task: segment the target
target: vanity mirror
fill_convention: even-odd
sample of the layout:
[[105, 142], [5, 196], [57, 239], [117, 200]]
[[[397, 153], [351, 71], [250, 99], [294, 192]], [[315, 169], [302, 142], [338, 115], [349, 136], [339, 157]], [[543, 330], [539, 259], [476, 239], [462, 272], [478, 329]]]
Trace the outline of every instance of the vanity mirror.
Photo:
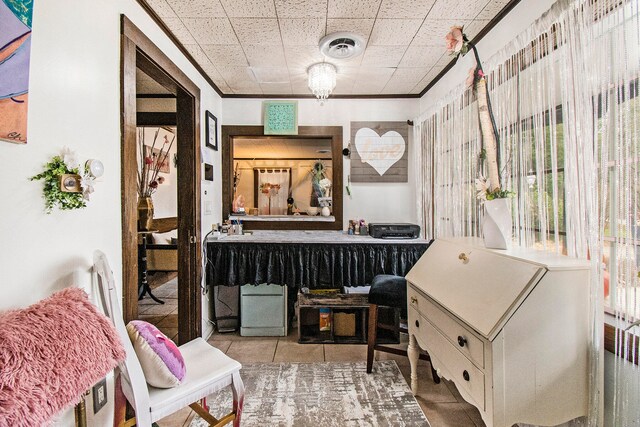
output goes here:
[[264, 135], [262, 126], [222, 126], [223, 196], [223, 217], [243, 220], [245, 229], [295, 229], [342, 230], [342, 127], [299, 127], [298, 135], [286, 136]]

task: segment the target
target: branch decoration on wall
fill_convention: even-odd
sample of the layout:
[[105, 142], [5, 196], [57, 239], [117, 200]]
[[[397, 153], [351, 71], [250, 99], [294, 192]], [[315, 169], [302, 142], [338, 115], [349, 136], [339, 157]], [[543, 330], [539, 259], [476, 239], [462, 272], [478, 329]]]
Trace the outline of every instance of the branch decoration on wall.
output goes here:
[[72, 210], [86, 207], [86, 202], [90, 200], [90, 194], [94, 192], [95, 179], [103, 175], [104, 168], [101, 161], [94, 159], [87, 160], [82, 167], [75, 152], [67, 147], [64, 147], [60, 155], [54, 156], [45, 166], [45, 171], [30, 178], [31, 181], [38, 180], [44, 180], [43, 195], [45, 202], [45, 210], [47, 214], [51, 213], [54, 207], [64, 210]]
[[351, 129], [352, 140], [356, 149], [351, 151], [351, 166], [350, 181], [355, 182], [408, 182], [407, 170], [408, 162], [408, 126], [406, 122], [351, 122]]

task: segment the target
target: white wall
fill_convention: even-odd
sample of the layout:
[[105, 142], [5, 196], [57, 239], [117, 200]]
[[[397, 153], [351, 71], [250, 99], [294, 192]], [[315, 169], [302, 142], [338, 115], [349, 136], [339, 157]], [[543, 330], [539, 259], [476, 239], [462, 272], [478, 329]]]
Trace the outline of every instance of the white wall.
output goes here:
[[[120, 140], [120, 13], [124, 14], [148, 36], [201, 88], [201, 110], [210, 110], [219, 117], [221, 109], [220, 98], [134, 0], [47, 0], [35, 2], [31, 57], [28, 129], [28, 144], [22, 145], [0, 142], [0, 181], [0, 234], [5, 239], [0, 248], [0, 310], [27, 306], [66, 286], [79, 286], [89, 288], [92, 254], [95, 249], [103, 249], [110, 261], [117, 279], [121, 278]], [[82, 159], [95, 158], [103, 160], [105, 171], [87, 208], [73, 211], [55, 211], [49, 215], [43, 213], [42, 182], [30, 182], [28, 178], [42, 171], [43, 165], [65, 145], [76, 150]], [[90, 421], [89, 425], [108, 425], [112, 410], [108, 407], [99, 412], [100, 418]], [[210, 228], [211, 219], [220, 217], [219, 204], [213, 204], [211, 214], [203, 216], [203, 228]], [[213, 198], [212, 185], [203, 184], [203, 203]], [[206, 334], [211, 328], [207, 321], [208, 303], [205, 298], [204, 325]], [[73, 425], [68, 411], [60, 424]], [[218, 156], [214, 158], [217, 168], [220, 164]], [[200, 122], [204, 133], [204, 117]]]
[[[358, 100], [330, 99], [322, 107], [315, 99], [306, 99], [298, 100], [298, 126], [343, 126], [343, 147], [347, 146], [350, 139], [350, 121], [405, 121], [417, 116], [419, 109], [419, 99], [376, 99]], [[370, 222], [416, 222], [415, 193], [413, 171], [410, 165], [408, 183], [350, 183], [352, 196], [348, 196], [343, 187], [343, 212], [344, 228], [346, 229], [349, 219], [363, 218]], [[223, 103], [222, 125], [262, 125], [262, 99], [242, 99], [224, 98]], [[343, 157], [343, 181], [346, 186], [350, 167], [349, 159]]]

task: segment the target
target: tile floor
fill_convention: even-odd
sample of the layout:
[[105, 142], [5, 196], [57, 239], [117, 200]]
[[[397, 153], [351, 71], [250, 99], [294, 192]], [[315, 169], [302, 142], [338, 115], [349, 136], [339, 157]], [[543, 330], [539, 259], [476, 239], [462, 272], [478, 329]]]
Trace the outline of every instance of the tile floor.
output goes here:
[[[293, 362], [366, 361], [366, 345], [324, 344], [297, 344], [297, 329], [293, 326], [286, 337], [242, 337], [237, 333], [222, 334], [214, 333], [207, 341], [241, 363], [272, 362]], [[432, 427], [478, 427], [485, 426], [477, 409], [463, 400], [452, 383], [443, 380], [440, 384], [433, 383], [428, 363], [420, 360], [418, 401]], [[140, 319], [153, 323], [168, 336], [177, 341], [177, 278], [173, 277], [164, 284], [152, 286], [154, 294], [166, 302], [161, 306], [147, 297], [139, 302], [139, 315]], [[188, 427], [195, 415], [189, 407], [157, 422], [160, 427]], [[407, 358], [377, 351], [377, 358], [381, 360], [392, 359], [396, 361], [405, 378], [409, 382], [410, 368]]]

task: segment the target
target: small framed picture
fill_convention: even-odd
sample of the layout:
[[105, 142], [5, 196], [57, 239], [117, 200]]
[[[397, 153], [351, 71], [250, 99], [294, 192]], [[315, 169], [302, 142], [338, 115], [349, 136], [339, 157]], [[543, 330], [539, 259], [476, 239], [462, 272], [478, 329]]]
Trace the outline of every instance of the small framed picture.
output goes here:
[[206, 113], [206, 146], [218, 152], [218, 146], [217, 123], [217, 119], [211, 112], [207, 110]]

